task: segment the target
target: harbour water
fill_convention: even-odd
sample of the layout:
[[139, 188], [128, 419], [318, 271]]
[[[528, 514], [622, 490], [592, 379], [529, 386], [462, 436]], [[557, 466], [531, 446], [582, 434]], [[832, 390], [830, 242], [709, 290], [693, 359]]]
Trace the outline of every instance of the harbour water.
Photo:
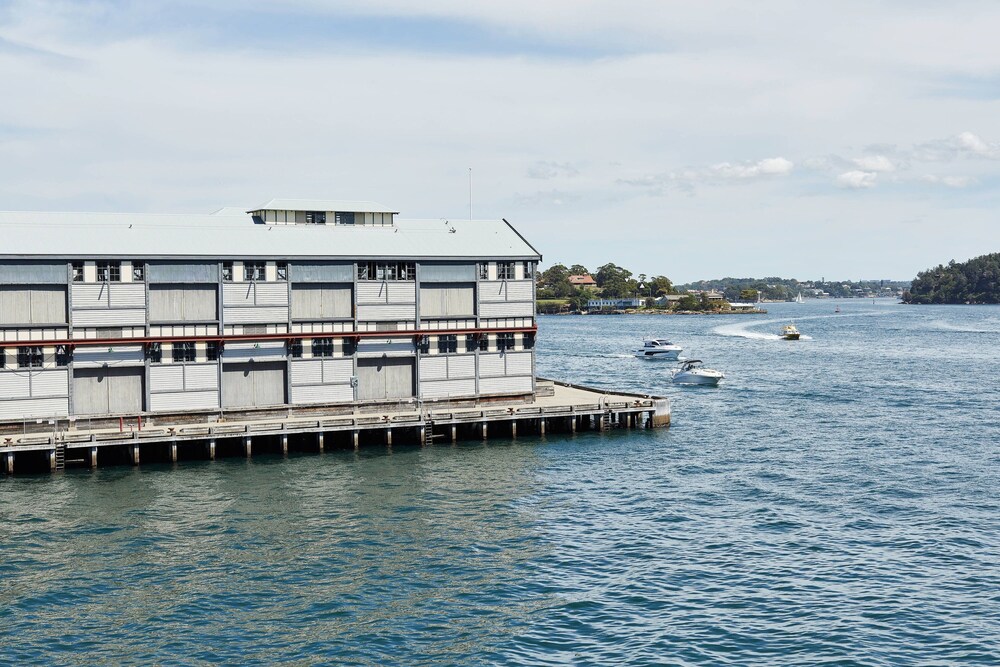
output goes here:
[[[768, 315], [542, 317], [539, 341], [539, 375], [616, 390], [663, 393], [674, 398], [673, 428], [498, 440], [314, 454], [87, 470], [0, 479], [0, 664], [405, 664], [409, 665], [682, 664], [867, 665], [1000, 664], [1000, 307], [904, 307], [884, 300], [768, 304]], [[628, 353], [646, 334], [669, 337], [728, 376], [719, 389], [672, 387], [664, 363], [637, 361]], [[775, 332], [792, 320], [806, 336], [799, 342], [779, 341]]]

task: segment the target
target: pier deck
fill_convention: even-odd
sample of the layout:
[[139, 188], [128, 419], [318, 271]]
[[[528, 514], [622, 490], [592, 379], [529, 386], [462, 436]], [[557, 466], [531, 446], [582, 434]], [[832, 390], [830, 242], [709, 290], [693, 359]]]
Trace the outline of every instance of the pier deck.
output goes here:
[[295, 448], [322, 452], [325, 447], [357, 448], [364, 442], [392, 445], [394, 432], [399, 443], [425, 444], [433, 440], [509, 438], [522, 434], [544, 434], [548, 431], [604, 430], [611, 427], [650, 428], [670, 425], [670, 400], [658, 396], [611, 392], [540, 379], [536, 396], [493, 402], [401, 402], [293, 410], [283, 408], [266, 411], [212, 413], [192, 416], [61, 420], [33, 420], [0, 426], [0, 455], [5, 473], [14, 474], [17, 458], [33, 459], [29, 468], [59, 470], [68, 464], [97, 467], [99, 458], [138, 465], [143, 460], [215, 459], [217, 442], [244, 456], [252, 456], [256, 439], [262, 451], [288, 453], [290, 440]]

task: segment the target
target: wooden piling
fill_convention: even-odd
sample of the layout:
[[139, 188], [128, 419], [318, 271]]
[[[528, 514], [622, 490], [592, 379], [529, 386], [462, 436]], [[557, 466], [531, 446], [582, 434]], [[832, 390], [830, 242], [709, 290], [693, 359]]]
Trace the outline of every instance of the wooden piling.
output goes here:
[[482, 439], [485, 440], [488, 438], [488, 426], [486, 421], [482, 422]]
[[359, 440], [360, 432], [357, 430], [353, 430], [352, 435], [353, 447], [355, 451], [359, 451]]
[[324, 453], [325, 449], [325, 433], [321, 431], [317, 433], [317, 445], [319, 453]]
[[131, 458], [132, 464], [136, 466], [140, 465], [140, 452], [138, 443], [131, 446]]
[[517, 434], [517, 421], [515, 420], [511, 420], [511, 437], [516, 440]]
[[[287, 457], [288, 453], [288, 435], [283, 433], [280, 437], [281, 447], [283, 456]], [[320, 449], [322, 449], [322, 445], [320, 445]], [[321, 438], [322, 434], [319, 434]]]
[[546, 433], [546, 419], [542, 417], [539, 421], [539, 429], [540, 435], [544, 436]]
[[92, 469], [96, 469], [98, 464], [98, 447], [90, 447], [90, 466]]
[[385, 442], [387, 446], [392, 447], [392, 431], [390, 427], [385, 430]]
[[12, 475], [14, 472], [14, 452], [6, 452], [4, 455], [4, 469], [7, 474]]
[[178, 459], [178, 446], [176, 442], [172, 442], [170, 445], [170, 456], [171, 462], [176, 463]]
[[457, 425], [452, 425], [451, 428], [451, 439], [453, 443], [457, 443]]
[[216, 439], [210, 439], [207, 443], [207, 448], [209, 459], [214, 461], [216, 452]]
[[245, 456], [249, 459], [252, 455], [252, 438], [247, 435], [244, 439], [244, 444]]

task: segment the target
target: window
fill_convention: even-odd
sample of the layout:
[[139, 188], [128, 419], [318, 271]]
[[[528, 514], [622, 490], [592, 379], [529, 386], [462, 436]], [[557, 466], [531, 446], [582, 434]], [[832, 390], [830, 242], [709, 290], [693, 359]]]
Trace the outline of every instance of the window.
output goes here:
[[43, 358], [42, 347], [38, 346], [26, 346], [17, 348], [17, 364], [19, 368], [25, 368], [42, 367], [43, 363]]
[[276, 272], [277, 280], [282, 281], [286, 281], [288, 278], [288, 266], [287, 262], [276, 262]]
[[195, 342], [185, 341], [183, 342], [174, 342], [172, 345], [172, 360], [177, 363], [186, 362], [195, 362]]
[[358, 264], [358, 268], [357, 275], [359, 280], [398, 281], [411, 281], [415, 280], [415, 263], [411, 262], [363, 262]]
[[525, 279], [529, 279], [533, 277], [533, 273], [532, 269], [533, 265], [532, 262], [526, 261], [523, 264], [523, 274]]
[[478, 346], [478, 338], [477, 334], [466, 334], [465, 341], [465, 352], [473, 352]]
[[313, 357], [333, 357], [333, 338], [321, 338], [312, 340], [312, 353]]
[[489, 264], [484, 262], [479, 264], [479, 276], [480, 280], [489, 280]]
[[502, 352], [508, 350], [512, 350], [514, 347], [514, 334], [511, 332], [503, 332], [497, 334], [497, 350]]
[[210, 362], [218, 360], [219, 356], [219, 341], [207, 341], [206, 344], [206, 360]]
[[526, 350], [530, 350], [534, 348], [535, 342], [535, 333], [525, 333], [523, 336], [522, 348]]
[[97, 282], [121, 282], [121, 267], [120, 263], [108, 262], [97, 262]]
[[457, 335], [443, 335], [438, 337], [438, 353], [457, 353]]
[[292, 358], [301, 358], [303, 355], [303, 345], [301, 339], [293, 339], [288, 342], [288, 355]]
[[56, 365], [62, 367], [68, 366], [73, 359], [73, 348], [68, 345], [60, 345], [56, 347], [55, 360]]
[[223, 263], [222, 268], [222, 280], [225, 282], [232, 282], [234, 278], [233, 277], [233, 262], [229, 261]]
[[484, 352], [488, 351], [489, 338], [487, 334], [478, 334], [478, 349]]
[[347, 357], [353, 356], [356, 353], [357, 343], [356, 339], [350, 338], [342, 339], [343, 355]]
[[354, 212], [335, 212], [335, 224], [342, 225], [354, 225], [356, 221]]
[[305, 220], [307, 224], [326, 224], [326, 212], [318, 211], [306, 211], [305, 214]]
[[84, 282], [84, 264], [81, 262], [72, 262], [72, 282]]
[[515, 273], [515, 262], [498, 262], [497, 264], [498, 280], [510, 280], [514, 279]]
[[144, 263], [139, 261], [131, 261], [132, 271], [132, 278], [133, 282], [144, 282]]
[[158, 342], [148, 343], [146, 350], [146, 358], [152, 363], [162, 363], [162, 345]]
[[5, 366], [5, 350], [2, 348], [0, 348], [0, 369], [4, 368]]
[[420, 352], [425, 354], [429, 352], [430, 346], [429, 336], [424, 335], [418, 337], [417, 341], [417, 345]]
[[244, 261], [244, 280], [248, 282], [255, 281], [265, 281], [265, 262], [256, 262]]

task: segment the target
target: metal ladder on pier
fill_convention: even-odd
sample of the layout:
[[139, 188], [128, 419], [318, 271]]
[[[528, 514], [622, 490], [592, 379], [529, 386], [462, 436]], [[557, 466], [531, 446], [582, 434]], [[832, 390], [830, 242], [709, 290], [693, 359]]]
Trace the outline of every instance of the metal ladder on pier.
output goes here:
[[57, 442], [55, 446], [55, 470], [65, 470], [65, 449], [66, 451], [65, 443]]
[[599, 430], [603, 432], [610, 430], [613, 426], [613, 419], [611, 413], [605, 412], [600, 415], [599, 422]]

